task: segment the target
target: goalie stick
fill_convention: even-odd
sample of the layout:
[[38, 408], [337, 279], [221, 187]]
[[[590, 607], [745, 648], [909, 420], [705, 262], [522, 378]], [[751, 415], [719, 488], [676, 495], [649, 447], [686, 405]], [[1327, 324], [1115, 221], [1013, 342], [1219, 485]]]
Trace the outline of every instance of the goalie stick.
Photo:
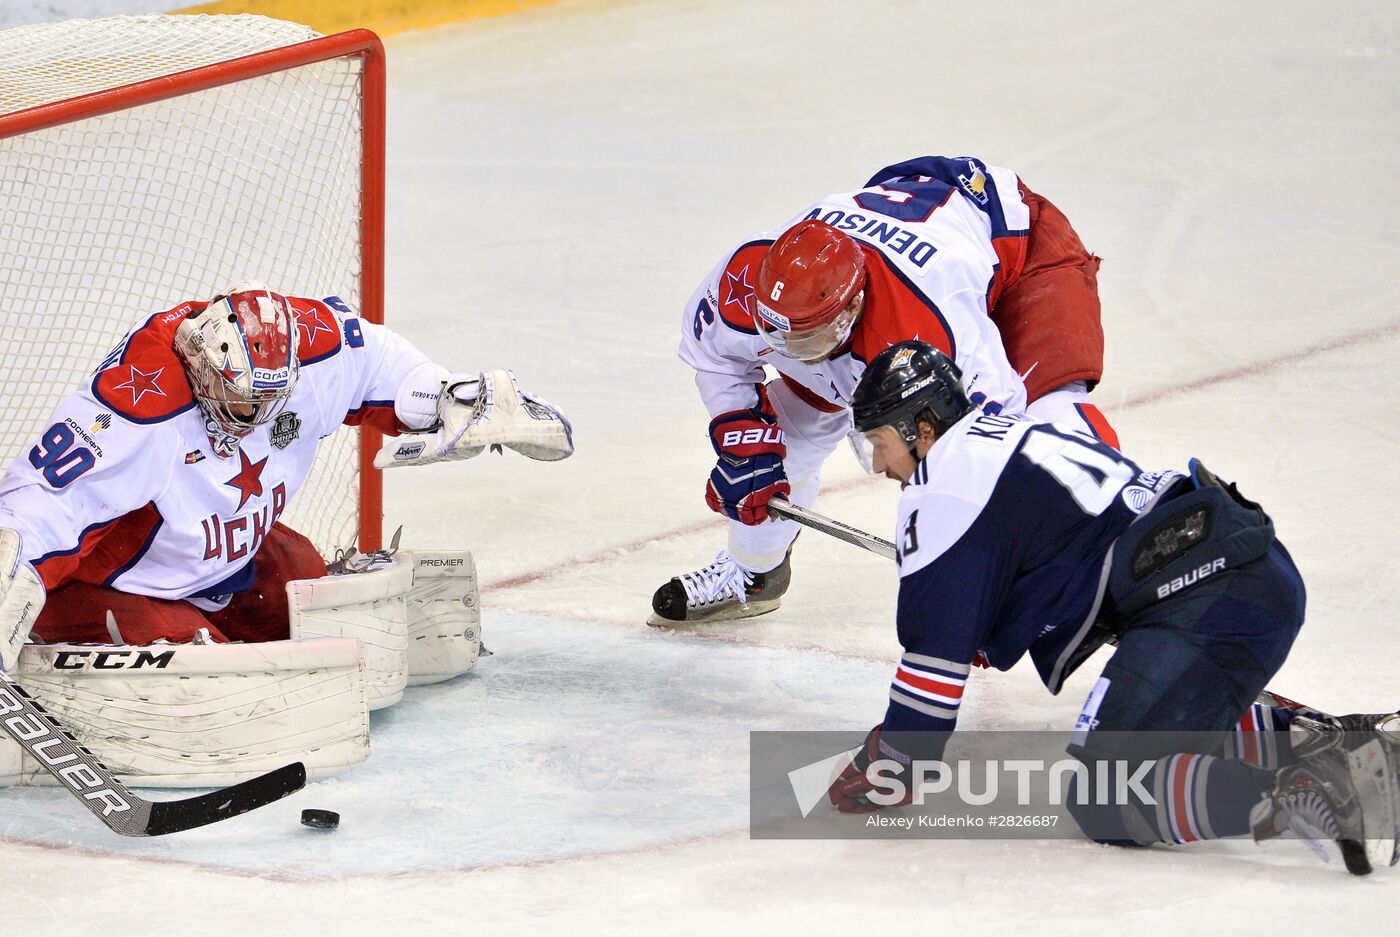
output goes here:
[[0, 726], [114, 832], [126, 836], [158, 836], [199, 827], [251, 811], [282, 798], [302, 788], [307, 780], [303, 763], [296, 762], [238, 784], [185, 799], [156, 802], [147, 801], [133, 794], [47, 710], [10, 676], [0, 670]]

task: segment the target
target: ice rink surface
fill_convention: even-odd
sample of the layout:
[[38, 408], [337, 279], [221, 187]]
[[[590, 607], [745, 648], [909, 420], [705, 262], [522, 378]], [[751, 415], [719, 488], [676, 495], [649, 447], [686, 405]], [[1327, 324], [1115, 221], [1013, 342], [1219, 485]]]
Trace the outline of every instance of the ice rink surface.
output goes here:
[[[498, 457], [389, 475], [387, 517], [414, 547], [470, 546], [482, 573], [486, 641], [496, 653], [465, 679], [409, 692], [403, 705], [375, 716], [371, 762], [258, 813], [166, 840], [117, 841], [57, 790], [5, 791], [0, 823], [5, 928], [15, 933], [188, 934], [846, 934], [865, 928], [1044, 934], [1389, 932], [1400, 906], [1400, 868], [1356, 881], [1294, 842], [1121, 851], [1081, 842], [758, 842], [747, 839], [747, 731], [767, 728], [862, 729], [880, 720], [894, 657], [892, 566], [813, 533], [802, 536], [784, 608], [769, 617], [688, 636], [646, 629], [649, 594], [669, 576], [700, 566], [723, 544], [723, 527], [700, 498], [710, 459], [703, 409], [675, 349], [683, 303], [724, 250], [828, 192], [853, 189], [878, 167], [919, 154], [972, 155], [1012, 169], [1066, 212], [1102, 264], [1107, 373], [1096, 396], [1132, 457], [1148, 467], [1180, 466], [1194, 454], [1267, 506], [1309, 584], [1309, 620], [1275, 688], [1338, 713], [1400, 706], [1396, 536], [1400, 411], [1391, 380], [1400, 343], [1400, 15], [1392, 4], [1275, 2], [983, 3], [692, 0], [684, 3], [577, 2], [390, 40], [389, 313], [392, 323], [449, 367], [507, 366], [574, 418], [578, 455], [556, 466]], [[960, 723], [969, 728], [1068, 728], [1098, 670], [1093, 660], [1052, 698], [1029, 667], [974, 675]], [[820, 510], [888, 535], [896, 486], [864, 478], [844, 451], [830, 461]], [[308, 805], [341, 811], [341, 830], [315, 834], [295, 822]]]

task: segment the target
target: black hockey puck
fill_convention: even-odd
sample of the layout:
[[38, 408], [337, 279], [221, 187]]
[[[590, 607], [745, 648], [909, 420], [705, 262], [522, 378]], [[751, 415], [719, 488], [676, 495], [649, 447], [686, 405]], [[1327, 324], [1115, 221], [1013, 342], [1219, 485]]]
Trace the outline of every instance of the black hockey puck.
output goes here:
[[301, 823], [305, 826], [316, 829], [333, 830], [338, 827], [340, 820], [340, 815], [334, 811], [314, 809], [304, 809], [301, 814]]

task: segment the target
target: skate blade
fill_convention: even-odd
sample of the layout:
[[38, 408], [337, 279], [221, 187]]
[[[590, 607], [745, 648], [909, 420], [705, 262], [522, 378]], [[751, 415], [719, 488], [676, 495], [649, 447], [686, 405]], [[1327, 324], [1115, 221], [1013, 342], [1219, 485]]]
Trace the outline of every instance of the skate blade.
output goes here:
[[685, 630], [708, 625], [750, 619], [775, 611], [782, 605], [779, 598], [766, 601], [754, 601], [745, 606], [737, 606], [733, 609], [705, 616], [680, 621], [664, 618], [653, 612], [647, 620], [647, 624], [652, 627], [676, 630]]
[[[1349, 768], [1361, 807], [1365, 831], [1364, 854], [1370, 867], [1394, 865], [1400, 850], [1400, 834], [1398, 830], [1396, 761], [1393, 749], [1383, 745], [1379, 738], [1374, 738], [1348, 754]], [[1352, 860], [1348, 858], [1348, 868], [1355, 874], [1362, 874], [1352, 868]]]

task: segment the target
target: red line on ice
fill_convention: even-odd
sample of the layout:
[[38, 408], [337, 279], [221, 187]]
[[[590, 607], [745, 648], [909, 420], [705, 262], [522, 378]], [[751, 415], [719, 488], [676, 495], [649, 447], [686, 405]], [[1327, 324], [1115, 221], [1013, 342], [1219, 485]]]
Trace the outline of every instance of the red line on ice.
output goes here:
[[[1268, 372], [1334, 351], [1364, 343], [1400, 335], [1400, 322], [1392, 322], [1344, 335], [1304, 349], [1228, 368], [1187, 381], [1128, 397], [1109, 409], [1113, 412], [1130, 410], [1160, 402], [1169, 398], [1199, 391], [1232, 381]], [[649, 544], [683, 537], [720, 524], [716, 518], [664, 531], [597, 552], [484, 584], [483, 590], [502, 591], [557, 577], [583, 567], [604, 563]], [[877, 480], [876, 476], [853, 479], [823, 488], [827, 494], [848, 491]]]

